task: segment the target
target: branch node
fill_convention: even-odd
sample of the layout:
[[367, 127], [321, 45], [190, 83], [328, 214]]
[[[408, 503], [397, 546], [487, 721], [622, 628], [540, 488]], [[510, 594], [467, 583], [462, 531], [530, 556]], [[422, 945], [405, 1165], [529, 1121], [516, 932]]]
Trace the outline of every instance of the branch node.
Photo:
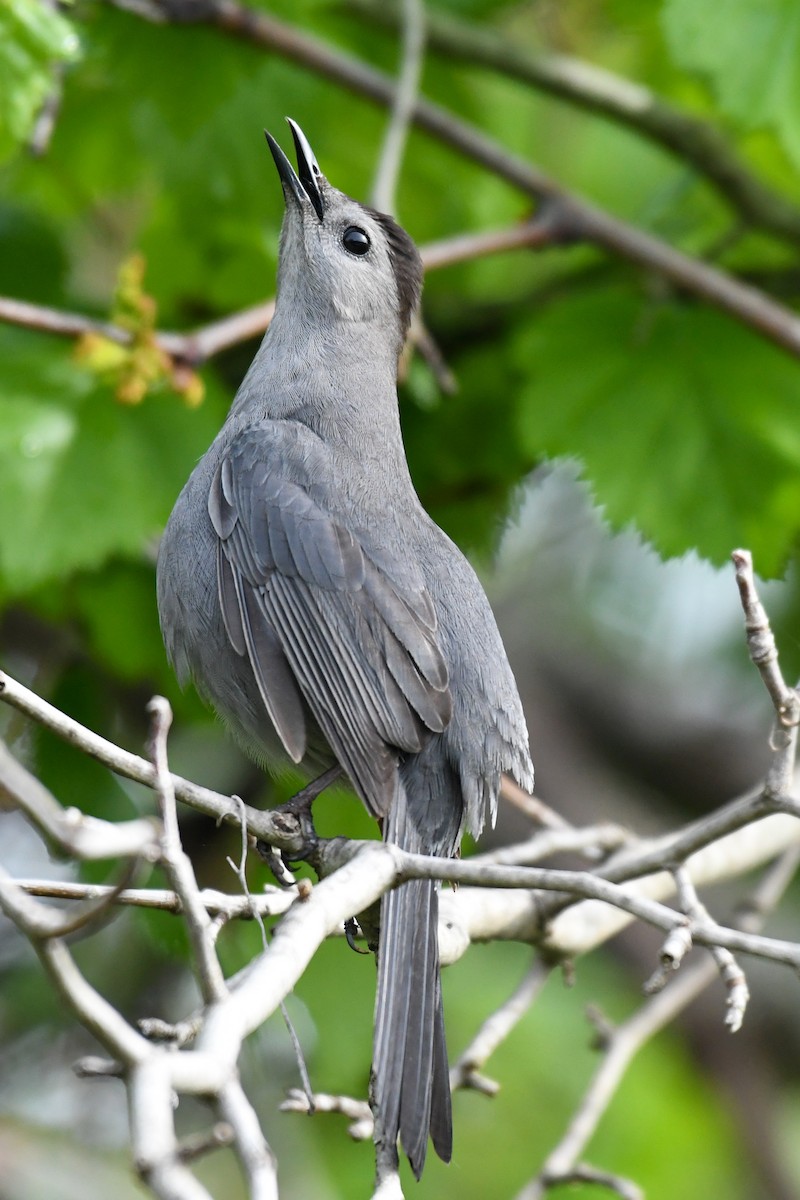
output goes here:
[[233, 1128], [228, 1122], [219, 1121], [211, 1129], [190, 1135], [180, 1141], [177, 1148], [177, 1156], [183, 1164], [195, 1161], [204, 1155], [217, 1149], [231, 1145], [235, 1139], [235, 1132]]
[[122, 1078], [124, 1074], [124, 1068], [118, 1061], [97, 1056], [87, 1055], [73, 1063], [73, 1072], [79, 1078]]
[[465, 1089], [476, 1091], [488, 1097], [492, 1098], [499, 1093], [501, 1086], [499, 1082], [475, 1069], [468, 1069], [463, 1072], [460, 1081], [460, 1086]]
[[586, 1006], [585, 1013], [586, 1018], [593, 1030], [593, 1036], [590, 1043], [591, 1049], [605, 1053], [613, 1041], [615, 1033], [615, 1026], [596, 1004], [590, 1004]]

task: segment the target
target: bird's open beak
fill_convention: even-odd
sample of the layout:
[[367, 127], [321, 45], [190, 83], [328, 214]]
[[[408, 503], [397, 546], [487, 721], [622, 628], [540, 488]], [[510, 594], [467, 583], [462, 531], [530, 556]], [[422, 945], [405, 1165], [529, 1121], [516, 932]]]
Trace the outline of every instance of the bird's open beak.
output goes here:
[[265, 135], [285, 191], [290, 193], [302, 204], [309, 200], [319, 220], [323, 220], [324, 208], [323, 196], [320, 185], [323, 177], [307, 139], [298, 125], [287, 117], [293, 136], [297, 156], [298, 168], [297, 173], [274, 138], [265, 129]]

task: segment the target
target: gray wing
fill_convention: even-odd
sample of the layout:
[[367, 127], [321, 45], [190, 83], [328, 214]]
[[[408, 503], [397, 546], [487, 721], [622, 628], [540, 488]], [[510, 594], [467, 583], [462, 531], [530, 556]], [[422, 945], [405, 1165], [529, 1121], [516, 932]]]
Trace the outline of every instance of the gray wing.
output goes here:
[[422, 584], [400, 586], [341, 520], [334, 520], [319, 498], [326, 465], [324, 451], [315, 451], [312, 434], [302, 440], [270, 421], [241, 433], [227, 449], [215, 473], [209, 493], [208, 510], [217, 538], [218, 594], [226, 632], [234, 651], [249, 660], [262, 700], [290, 758], [299, 763], [307, 749], [306, 707], [372, 813], [384, 816], [393, 797], [399, 754], [419, 751], [430, 734], [443, 731], [452, 713], [447, 667], [438, 644], [434, 606]]

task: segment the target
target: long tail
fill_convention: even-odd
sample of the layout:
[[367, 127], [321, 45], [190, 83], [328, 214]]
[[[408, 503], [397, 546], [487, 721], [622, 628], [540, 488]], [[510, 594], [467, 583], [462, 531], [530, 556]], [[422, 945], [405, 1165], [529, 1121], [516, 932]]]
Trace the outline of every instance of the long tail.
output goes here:
[[[382, 900], [375, 1021], [372, 1092], [377, 1138], [395, 1156], [398, 1136], [418, 1180], [424, 1168], [429, 1133], [438, 1156], [449, 1162], [452, 1152], [452, 1124], [450, 1088], [441, 994], [438, 946], [438, 891], [433, 881], [414, 879], [384, 896]], [[402, 783], [384, 829], [384, 839], [414, 853], [423, 851], [422, 840], [409, 817]]]

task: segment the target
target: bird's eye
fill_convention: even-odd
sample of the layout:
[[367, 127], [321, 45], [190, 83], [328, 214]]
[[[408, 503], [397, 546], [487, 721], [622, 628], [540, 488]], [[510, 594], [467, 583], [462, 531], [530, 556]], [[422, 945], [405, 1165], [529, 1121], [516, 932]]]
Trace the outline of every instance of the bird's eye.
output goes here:
[[363, 229], [355, 226], [350, 226], [344, 232], [342, 236], [342, 243], [345, 249], [350, 253], [357, 256], [362, 256], [367, 253], [371, 245], [370, 238]]

